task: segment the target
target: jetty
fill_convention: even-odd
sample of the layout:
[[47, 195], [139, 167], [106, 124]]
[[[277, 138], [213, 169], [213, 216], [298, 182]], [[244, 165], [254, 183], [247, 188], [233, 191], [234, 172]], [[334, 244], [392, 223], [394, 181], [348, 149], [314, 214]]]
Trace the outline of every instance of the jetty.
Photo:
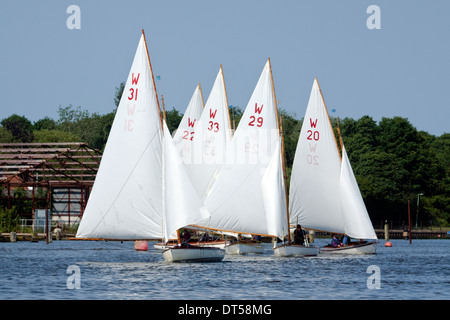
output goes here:
[[[447, 230], [411, 230], [411, 238], [414, 239], [447, 239]], [[394, 230], [389, 230], [389, 239], [403, 239], [408, 238], [408, 230], [404, 230], [398, 229], [397, 230], [393, 229]], [[378, 238], [381, 239], [385, 238], [385, 229], [375, 229]]]
[[[28, 233], [12, 232], [10, 233], [0, 233], [0, 242], [5, 242], [28, 241], [35, 242], [40, 241], [47, 241], [47, 233]], [[63, 232], [59, 233], [53, 233], [49, 236], [49, 240], [67, 240], [75, 236], [72, 234], [70, 234]]]

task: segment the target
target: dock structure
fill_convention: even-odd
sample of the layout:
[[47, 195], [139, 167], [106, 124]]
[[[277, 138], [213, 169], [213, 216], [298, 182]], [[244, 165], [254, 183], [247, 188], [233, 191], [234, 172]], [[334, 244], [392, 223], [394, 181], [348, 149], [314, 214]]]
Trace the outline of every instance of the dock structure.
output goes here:
[[[432, 239], [436, 238], [436, 239], [440, 238], [445, 239], [446, 237], [447, 231], [441, 230], [414, 230], [414, 228], [411, 232], [411, 238], [414, 239]], [[389, 230], [389, 239], [403, 239], [408, 238], [408, 230]], [[385, 234], [385, 230], [378, 229], [374, 231], [376, 232], [378, 238], [384, 238]]]
[[96, 176], [102, 155], [100, 151], [89, 147], [86, 143], [78, 142], [71, 143], [0, 143], [0, 205], [9, 209], [18, 204], [29, 203], [32, 207], [25, 212], [17, 212], [22, 219], [35, 219], [37, 209], [48, 210], [52, 215], [52, 220], [68, 225], [79, 222], [84, 210]]

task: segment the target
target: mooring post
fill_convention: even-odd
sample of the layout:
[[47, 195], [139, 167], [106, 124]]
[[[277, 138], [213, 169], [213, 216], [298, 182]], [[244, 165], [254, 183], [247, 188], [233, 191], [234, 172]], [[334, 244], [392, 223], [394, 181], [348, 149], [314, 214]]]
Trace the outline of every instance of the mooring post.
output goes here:
[[389, 226], [386, 219], [385, 221], [384, 230], [385, 236], [385, 240], [388, 241], [389, 241]]
[[10, 232], [10, 242], [16, 242], [17, 240], [17, 236], [16, 232]]

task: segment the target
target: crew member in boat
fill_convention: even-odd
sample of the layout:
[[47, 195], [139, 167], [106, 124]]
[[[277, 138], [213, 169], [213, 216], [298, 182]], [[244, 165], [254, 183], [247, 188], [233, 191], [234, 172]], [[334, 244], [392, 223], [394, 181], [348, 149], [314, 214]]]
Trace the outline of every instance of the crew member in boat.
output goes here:
[[191, 233], [188, 231], [190, 230], [184, 229], [182, 236], [182, 241], [181, 245], [184, 246], [189, 246], [189, 243], [188, 242], [191, 238]]
[[297, 226], [295, 230], [294, 231], [294, 244], [299, 244], [303, 245], [305, 240], [304, 235], [304, 231], [302, 229], [300, 224], [297, 224]]
[[205, 232], [200, 239], [200, 242], [205, 242], [212, 241], [212, 237], [210, 236], [208, 232]]
[[331, 246], [334, 248], [338, 248], [341, 247], [341, 243], [335, 234], [333, 234], [331, 242]]

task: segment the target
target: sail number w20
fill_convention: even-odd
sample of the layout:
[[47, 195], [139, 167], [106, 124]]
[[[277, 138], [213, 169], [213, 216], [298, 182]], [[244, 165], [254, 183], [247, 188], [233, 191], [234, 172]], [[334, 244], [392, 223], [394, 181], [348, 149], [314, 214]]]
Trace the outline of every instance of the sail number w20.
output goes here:
[[[309, 149], [310, 153], [306, 155], [306, 160], [308, 165], [313, 165], [318, 166], [319, 164], [319, 156], [315, 154], [317, 145], [313, 142], [309, 142]], [[319, 141], [320, 137], [319, 131], [315, 130], [308, 130], [306, 139], [310, 141]], [[316, 129], [318, 118], [313, 121], [310, 117], [310, 128], [312, 129]]]

